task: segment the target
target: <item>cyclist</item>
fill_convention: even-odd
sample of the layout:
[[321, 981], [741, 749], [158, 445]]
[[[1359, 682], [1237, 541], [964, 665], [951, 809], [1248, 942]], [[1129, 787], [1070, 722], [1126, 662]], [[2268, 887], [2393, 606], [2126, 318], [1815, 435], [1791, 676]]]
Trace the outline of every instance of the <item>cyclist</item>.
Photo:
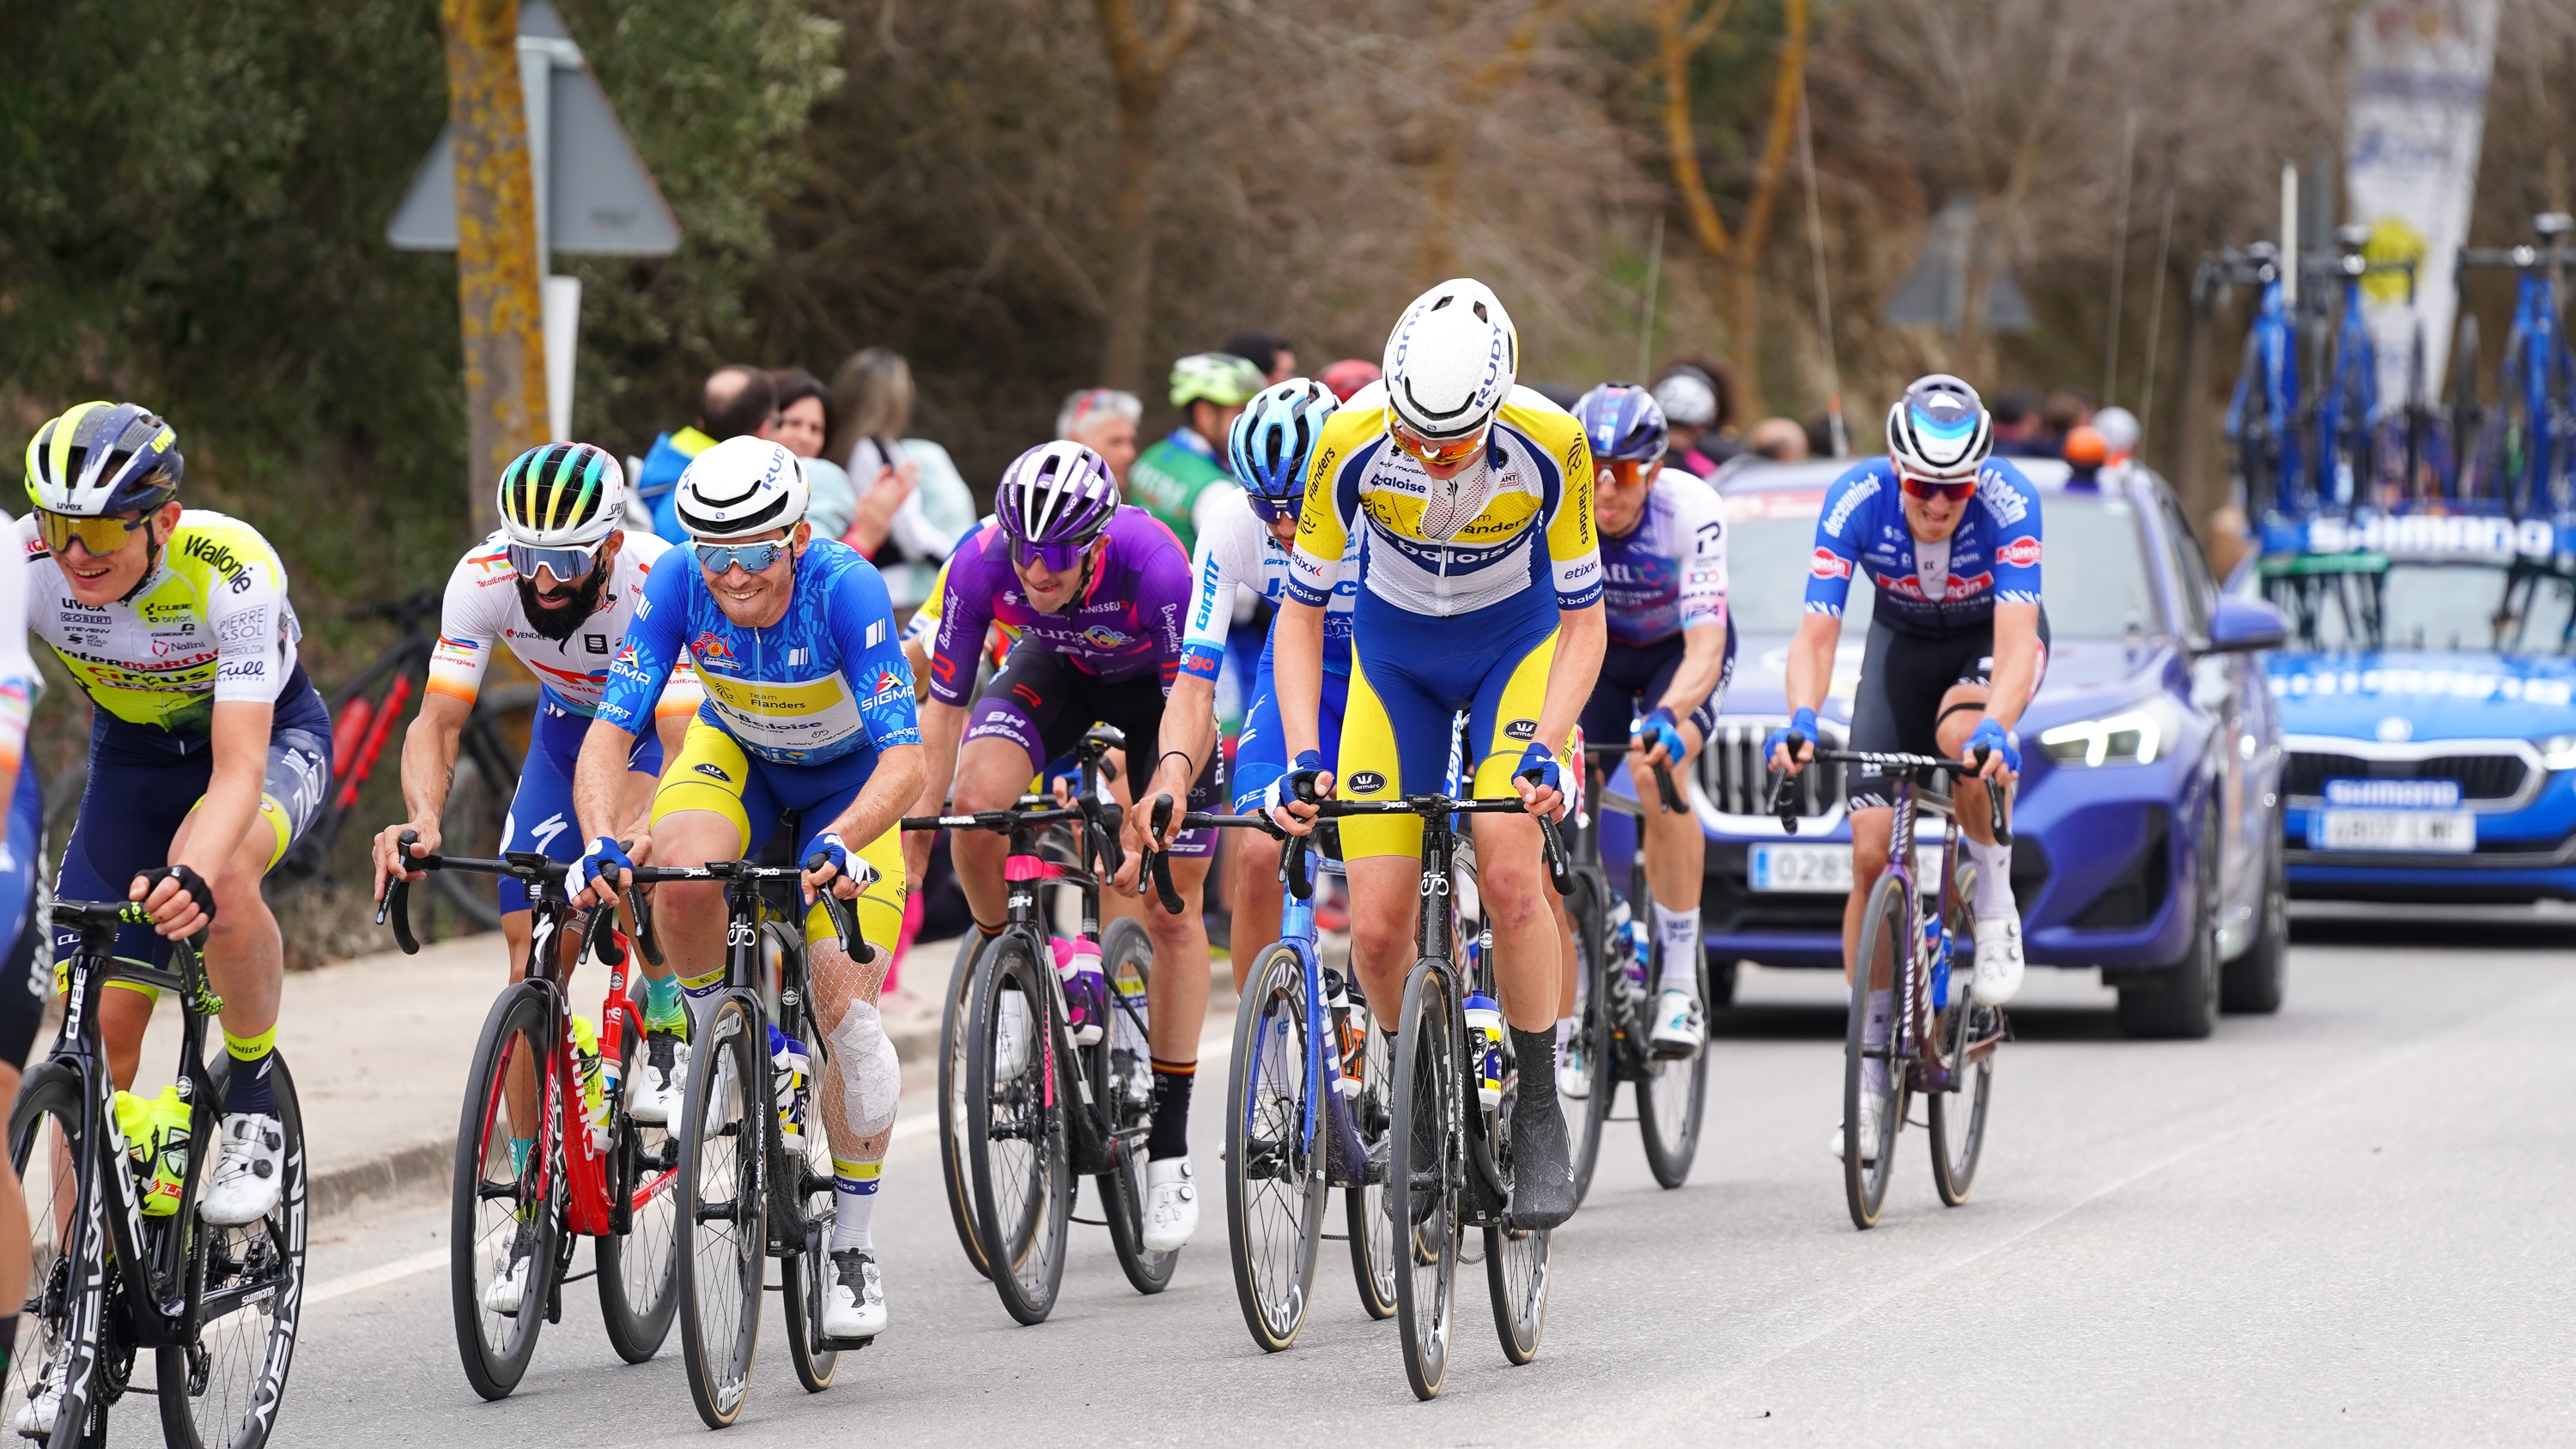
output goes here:
[[[1656, 764], [1667, 768], [1687, 792], [1686, 767], [1711, 732], [1734, 664], [1735, 638], [1727, 610], [1727, 535], [1716, 493], [1695, 477], [1662, 467], [1669, 438], [1661, 410], [1645, 388], [1608, 382], [1583, 395], [1575, 409], [1597, 467], [1596, 506], [1601, 535], [1608, 643], [1603, 666], [1581, 720], [1586, 741], [1628, 740], [1631, 784], [1640, 805], [1655, 934], [1663, 963], [1649, 1047], [1659, 1056], [1691, 1057], [1705, 1042], [1706, 1022], [1698, 987], [1702, 949], [1699, 908], [1705, 841], [1694, 813], [1666, 810], [1648, 775]], [[1574, 958], [1568, 933], [1559, 1045], [1576, 1040]], [[1560, 1058], [1561, 1086], [1583, 1091], [1588, 1085], [1578, 1065]]]
[[[1274, 648], [1278, 704], [1293, 777], [1357, 800], [1388, 800], [1437, 787], [1446, 774], [1455, 711], [1467, 711], [1474, 795], [1519, 791], [1530, 815], [1561, 816], [1567, 807], [1557, 750], [1567, 744], [1602, 661], [1604, 628], [1590, 449], [1577, 422], [1533, 390], [1516, 386], [1517, 336], [1499, 299], [1481, 283], [1461, 278], [1436, 285], [1407, 308], [1385, 346], [1383, 406], [1344, 405], [1328, 422], [1316, 447]], [[1526, 816], [1472, 816], [1479, 894], [1495, 933], [1498, 984], [1519, 1067], [1511, 1131], [1516, 1161], [1508, 1216], [1517, 1227], [1544, 1228], [1564, 1221], [1574, 1206], [1567, 1137], [1554, 1086], [1560, 940], [1547, 906], [1536, 821]], [[1369, 1002], [1398, 1002], [1413, 953], [1421, 828], [1418, 819], [1388, 816], [1340, 822], [1353, 913], [1353, 960]], [[1318, 733], [1326, 620], [1348, 540], [1364, 529], [1353, 615], [1352, 665], [1337, 768], [1326, 769]], [[1313, 807], [1290, 803], [1279, 814], [1309, 829]]]
[[1170, 376], [1169, 401], [1183, 412], [1184, 424], [1140, 453], [1126, 473], [1127, 497], [1175, 533], [1185, 551], [1193, 548], [1200, 532], [1232, 512], [1232, 496], [1239, 491], [1221, 458], [1233, 421], [1266, 381], [1250, 361], [1224, 353], [1201, 353], [1177, 359]]
[[[1981, 1004], [2000, 1005], [2017, 993], [2024, 969], [2008, 847], [1993, 842], [1986, 790], [2016, 777], [2020, 754], [2011, 730], [2045, 674], [2049, 634], [2041, 591], [2042, 516], [2037, 492], [2014, 464], [1994, 454], [1994, 422], [1972, 387], [1954, 376], [1932, 373], [1912, 383], [1887, 416], [1888, 456], [1861, 461], [1838, 478], [1825, 495], [1805, 592], [1805, 616], [1788, 654], [1785, 689], [1793, 721], [1765, 742], [1773, 767], [1794, 773], [1811, 758], [1853, 572], [1865, 572], [1877, 592], [1849, 734], [1854, 751], [1929, 753], [1982, 763], [1977, 778], [1959, 780], [1953, 805], [1977, 869], [1972, 907], [1977, 947], [1971, 994]], [[1854, 886], [1847, 902], [1843, 939], [1848, 977], [1868, 892], [1888, 859], [1894, 795], [1883, 774], [1855, 767], [1846, 786], [1854, 843]], [[1864, 1043], [1882, 1047], [1888, 1040], [1891, 990], [1870, 990]], [[1871, 1057], [1865, 1111], [1876, 1111], [1886, 1062]], [[1864, 1117], [1861, 1140], [1875, 1144], [1879, 1127]]]
[[[898, 817], [920, 790], [921, 750], [912, 687], [879, 571], [843, 543], [811, 538], [803, 464], [779, 444], [747, 436], [715, 444], [693, 460], [674, 490], [674, 514], [690, 536], [686, 554], [650, 574], [579, 755], [573, 792], [584, 837], [579, 905], [603, 904], [644, 856], [682, 867], [742, 858], [761, 849], [789, 811], [799, 816], [795, 858], [826, 857], [802, 882], [809, 898], [823, 889], [856, 901], [864, 960], [846, 955], [818, 898], [804, 922], [816, 1018], [825, 1025], [816, 1086], [833, 1162], [836, 1210], [823, 1334], [839, 1340], [873, 1339], [888, 1319], [870, 1221], [900, 1092], [900, 1066], [876, 1002], [904, 908]], [[632, 855], [614, 834], [627, 824], [628, 763], [684, 653], [694, 661], [706, 700], [667, 767]], [[688, 995], [704, 998], [725, 988], [725, 909], [722, 884], [691, 882], [657, 889], [671, 963]]]
[[[996, 490], [996, 520], [961, 545], [953, 557], [929, 658], [930, 696], [922, 717], [929, 775], [915, 813], [938, 814], [952, 794], [956, 811], [1008, 808], [1048, 762], [1072, 749], [1095, 721], [1119, 728], [1135, 761], [1158, 737], [1183, 654], [1183, 613], [1191, 598], [1189, 560], [1171, 531], [1142, 508], [1119, 506], [1116, 485], [1100, 455], [1077, 443], [1058, 441], [1028, 449], [1008, 466]], [[1199, 1211], [1187, 1139], [1189, 1101], [1209, 983], [1209, 948], [1200, 903], [1215, 831], [1183, 832], [1173, 844], [1172, 881], [1185, 906], [1176, 916], [1154, 907], [1143, 912], [1157, 967], [1148, 979], [1148, 1036], [1155, 1080], [1143, 1244], [1155, 1253], [1180, 1249], [1195, 1231]], [[958, 832], [951, 840], [952, 857], [981, 937], [997, 936], [1005, 910], [1003, 867], [1008, 841], [988, 832]], [[1019, 635], [1006, 666], [976, 694], [977, 657], [994, 622], [1010, 626]], [[1185, 809], [1208, 809], [1218, 802], [1219, 766], [1212, 751], [1191, 760]], [[1129, 856], [1116, 884], [1135, 895], [1138, 858]], [[918, 834], [906, 842], [915, 865], [927, 859], [929, 838]]]
[[[460, 739], [498, 640], [542, 683], [535, 728], [502, 834], [501, 850], [535, 850], [566, 864], [580, 856], [583, 843], [571, 794], [575, 761], [650, 570], [670, 546], [656, 535], [623, 530], [626, 491], [621, 467], [606, 450], [570, 441], [531, 448], [503, 470], [496, 492], [501, 527], [462, 557], [448, 580], [426, 693], [404, 740], [401, 775], [408, 820], [385, 828], [374, 841], [376, 894], [396, 872], [420, 880], [398, 862], [400, 833], [417, 832], [416, 856], [434, 853]], [[645, 1064], [629, 1097], [636, 1121], [675, 1122], [687, 1024], [681, 989], [669, 968], [638, 961], [644, 984]], [[688, 717], [702, 701], [693, 673], [683, 664], [657, 706], [658, 731], [640, 739], [630, 760], [624, 819], [643, 815], [666, 752], [675, 754]], [[503, 877], [497, 889], [511, 980], [524, 976], [531, 932], [531, 906], [524, 883]], [[562, 943], [568, 960], [578, 941], [569, 934]]]
[[[36, 511], [17, 528], [27, 555], [28, 621], [95, 705], [88, 783], [55, 891], [66, 899], [141, 899], [154, 924], [120, 930], [114, 950], [124, 958], [162, 961], [171, 941], [209, 930], [205, 955], [230, 1061], [217, 1162], [198, 1212], [210, 1224], [247, 1225], [277, 1210], [282, 1187], [283, 1131], [269, 1077], [281, 987], [283, 945], [259, 883], [317, 816], [331, 775], [332, 723], [296, 654], [300, 634], [284, 570], [266, 540], [244, 522], [176, 501], [185, 466], [171, 426], [139, 405], [90, 401], [44, 424], [28, 448], [26, 481]], [[131, 1087], [154, 994], [142, 988], [107, 992], [99, 1011], [115, 1085]], [[56, 957], [67, 959], [78, 933], [57, 929]], [[151, 883], [140, 873], [167, 864], [171, 872]]]

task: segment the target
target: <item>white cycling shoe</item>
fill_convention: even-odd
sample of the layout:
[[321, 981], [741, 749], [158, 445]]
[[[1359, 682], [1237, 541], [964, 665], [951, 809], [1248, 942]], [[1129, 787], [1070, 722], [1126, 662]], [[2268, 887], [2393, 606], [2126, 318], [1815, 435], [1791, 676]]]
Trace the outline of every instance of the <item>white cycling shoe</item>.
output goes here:
[[682, 1114], [690, 1047], [677, 1031], [647, 1030], [645, 1061], [636, 1075], [628, 1100], [628, 1115], [638, 1124], [674, 1126]]
[[879, 1268], [870, 1249], [850, 1248], [830, 1252], [834, 1278], [823, 1308], [822, 1328], [825, 1338], [844, 1341], [871, 1339], [886, 1329], [888, 1317]]
[[516, 1316], [525, 1302], [535, 1258], [533, 1225], [523, 1222], [514, 1236], [509, 1253], [484, 1291], [482, 1305], [485, 1311], [502, 1316]]
[[1029, 1068], [1035, 1034], [1026, 998], [1014, 990], [999, 995], [994, 1050], [994, 1080], [1005, 1082], [1014, 1080]]
[[2025, 972], [2018, 915], [2005, 915], [1975, 920], [1976, 953], [1971, 998], [1977, 1005], [1998, 1007], [2010, 1001], [2020, 989]]
[[260, 1221], [279, 1206], [283, 1183], [283, 1131], [281, 1119], [270, 1115], [237, 1113], [224, 1116], [221, 1131], [221, 1154], [198, 1213], [205, 1222], [219, 1226], [240, 1226]]
[[1555, 1069], [1558, 1095], [1561, 1099], [1580, 1102], [1587, 1099], [1589, 1092], [1589, 1066], [1585, 1059], [1580, 1032], [1572, 1038], [1559, 1042]]
[[[1883, 1103], [1880, 1097], [1864, 1095], [1861, 1102], [1861, 1128], [1860, 1132], [1862, 1161], [1864, 1165], [1875, 1164], [1882, 1125]], [[1844, 1159], [1845, 1126], [1839, 1123], [1830, 1141], [1830, 1151], [1837, 1161]]]
[[58, 1347], [52, 1361], [48, 1363], [39, 1388], [11, 1418], [9, 1427], [18, 1437], [42, 1443], [50, 1439], [54, 1431], [67, 1381], [70, 1354], [67, 1349]]
[[1147, 1175], [1147, 1202], [1142, 1236], [1145, 1249], [1159, 1253], [1175, 1251], [1188, 1244], [1198, 1224], [1199, 1206], [1188, 1156], [1149, 1161]]
[[1650, 1035], [1650, 1048], [1656, 1057], [1685, 1059], [1696, 1055], [1706, 1041], [1706, 1018], [1702, 1005], [1693, 992], [1667, 987], [1659, 993], [1654, 1027]]

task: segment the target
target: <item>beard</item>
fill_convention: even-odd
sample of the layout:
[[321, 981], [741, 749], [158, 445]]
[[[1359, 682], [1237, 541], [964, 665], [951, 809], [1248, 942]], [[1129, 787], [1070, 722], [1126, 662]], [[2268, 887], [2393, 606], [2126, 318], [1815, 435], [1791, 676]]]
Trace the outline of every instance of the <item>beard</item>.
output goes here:
[[540, 603], [533, 582], [525, 577], [517, 578], [516, 585], [523, 611], [534, 633], [557, 644], [568, 640], [596, 611], [610, 571], [604, 567], [595, 567], [571, 593], [570, 602], [549, 608]]

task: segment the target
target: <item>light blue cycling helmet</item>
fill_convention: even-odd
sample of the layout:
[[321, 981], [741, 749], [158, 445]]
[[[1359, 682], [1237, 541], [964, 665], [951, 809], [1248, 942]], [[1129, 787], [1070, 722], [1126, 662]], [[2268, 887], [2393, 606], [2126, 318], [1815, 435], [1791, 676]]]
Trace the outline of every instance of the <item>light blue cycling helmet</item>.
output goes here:
[[1270, 386], [1254, 396], [1230, 428], [1228, 453], [1232, 473], [1245, 490], [1256, 513], [1273, 521], [1283, 509], [1295, 509], [1304, 491], [1306, 471], [1326, 420], [1340, 405], [1332, 391], [1316, 381], [1300, 378]]
[[1927, 481], [1950, 482], [1973, 480], [1993, 449], [1993, 422], [1975, 390], [1961, 379], [1947, 374], [1930, 374], [1915, 381], [1889, 411], [1885, 428], [1890, 460], [1903, 475]]
[[1663, 458], [1668, 446], [1668, 426], [1661, 407], [1647, 390], [1629, 382], [1607, 382], [1596, 386], [1577, 400], [1573, 411], [1584, 430], [1592, 455], [1597, 463], [1620, 461], [1651, 463]]

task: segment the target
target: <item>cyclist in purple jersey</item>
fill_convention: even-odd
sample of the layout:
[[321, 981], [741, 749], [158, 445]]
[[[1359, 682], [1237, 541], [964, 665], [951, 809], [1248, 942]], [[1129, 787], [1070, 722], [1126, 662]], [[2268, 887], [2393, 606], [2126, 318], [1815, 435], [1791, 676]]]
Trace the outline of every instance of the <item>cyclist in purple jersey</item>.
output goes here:
[[[1152, 776], [1164, 709], [1184, 653], [1185, 614], [1194, 589], [1190, 561], [1173, 532], [1140, 508], [1119, 506], [1116, 482], [1098, 453], [1061, 440], [1030, 449], [1008, 466], [996, 494], [995, 520], [953, 554], [929, 653], [929, 699], [921, 711], [929, 775], [915, 814], [1008, 808], [1049, 761], [1072, 748], [1095, 722], [1119, 728], [1127, 742], [1129, 775]], [[1185, 904], [1178, 916], [1151, 906], [1143, 912], [1157, 967], [1148, 980], [1148, 1029], [1155, 1079], [1143, 1245], [1156, 1253], [1181, 1248], [1195, 1229], [1198, 1209], [1187, 1149], [1188, 1103], [1208, 991], [1209, 947], [1199, 902], [1213, 851], [1213, 830], [1182, 833], [1172, 848], [1172, 879]], [[979, 933], [990, 940], [1004, 922], [1006, 839], [988, 832], [961, 832], [951, 840], [953, 859]], [[1020, 635], [1003, 669], [975, 696], [978, 656], [992, 622]], [[1216, 751], [1196, 764], [1186, 809], [1219, 808], [1221, 782]], [[926, 867], [930, 838], [916, 833], [905, 842], [914, 872]], [[1114, 884], [1131, 897], [1141, 892], [1132, 853]]]

